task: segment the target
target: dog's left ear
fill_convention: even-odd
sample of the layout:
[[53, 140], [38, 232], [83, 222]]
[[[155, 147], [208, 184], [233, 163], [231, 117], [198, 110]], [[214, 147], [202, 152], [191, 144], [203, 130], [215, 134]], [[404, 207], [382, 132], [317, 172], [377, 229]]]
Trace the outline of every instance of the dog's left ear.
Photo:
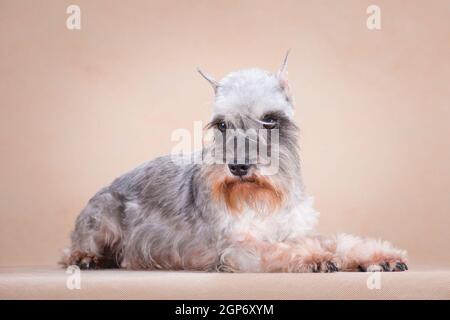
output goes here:
[[290, 49], [289, 49], [286, 54], [282, 64], [278, 72], [277, 73], [277, 77], [279, 81], [280, 85], [280, 86], [286, 95], [287, 99], [291, 101], [290, 87], [289, 89], [288, 78], [287, 64], [289, 53], [290, 53]]
[[203, 78], [204, 78], [210, 83], [213, 88], [214, 92], [217, 93], [217, 90], [219, 86], [219, 82], [218, 82], [209, 75], [205, 73], [199, 68], [197, 68], [197, 70]]

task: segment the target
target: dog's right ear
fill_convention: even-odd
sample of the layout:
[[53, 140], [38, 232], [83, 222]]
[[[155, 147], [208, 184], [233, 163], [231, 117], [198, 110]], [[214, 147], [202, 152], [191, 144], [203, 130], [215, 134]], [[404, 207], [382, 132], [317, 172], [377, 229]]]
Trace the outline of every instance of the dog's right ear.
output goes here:
[[286, 54], [285, 56], [282, 64], [276, 75], [279, 81], [280, 85], [280, 86], [284, 92], [288, 100], [291, 101], [292, 99], [289, 86], [288, 79], [287, 63], [289, 54], [290, 53], [290, 49], [289, 49]]
[[217, 90], [220, 85], [219, 86], [219, 82], [218, 82], [209, 75], [205, 73], [199, 68], [197, 68], [197, 70], [203, 78], [204, 78], [210, 83], [213, 88], [215, 93], [217, 93]]

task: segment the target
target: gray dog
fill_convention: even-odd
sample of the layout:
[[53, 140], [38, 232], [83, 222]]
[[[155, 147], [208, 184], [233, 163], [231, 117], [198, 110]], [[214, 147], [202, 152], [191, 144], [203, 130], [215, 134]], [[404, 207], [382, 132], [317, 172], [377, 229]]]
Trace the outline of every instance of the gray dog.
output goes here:
[[[85, 269], [115, 267], [138, 269], [194, 270], [240, 272], [323, 272], [346, 271], [406, 271], [406, 252], [393, 247], [389, 242], [343, 234], [325, 237], [319, 235], [314, 231], [318, 216], [313, 207], [312, 199], [304, 193], [297, 142], [298, 129], [293, 121], [293, 103], [287, 80], [286, 56], [280, 70], [274, 74], [258, 69], [243, 70], [231, 73], [219, 82], [199, 71], [213, 86], [215, 94], [212, 122], [207, 126], [214, 131], [215, 141], [222, 140], [225, 149], [217, 148], [217, 143], [206, 145], [200, 153], [195, 153], [188, 162], [169, 155], [152, 160], [121, 176], [94, 195], [77, 219], [70, 248], [63, 259], [63, 265], [77, 265]], [[216, 161], [229, 146], [236, 136], [247, 138], [245, 146], [257, 140], [259, 150], [264, 148], [276, 155], [276, 170], [259, 156], [251, 157], [247, 146], [242, 162], [234, 156], [231, 161]], [[272, 133], [252, 138], [248, 132], [259, 132], [265, 130]], [[232, 130], [240, 134], [232, 136], [228, 132]]]

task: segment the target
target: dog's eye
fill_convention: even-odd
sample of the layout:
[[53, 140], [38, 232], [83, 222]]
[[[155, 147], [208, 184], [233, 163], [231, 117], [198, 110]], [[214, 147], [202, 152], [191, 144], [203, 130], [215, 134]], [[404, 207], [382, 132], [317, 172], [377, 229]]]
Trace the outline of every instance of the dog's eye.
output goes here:
[[278, 122], [274, 117], [271, 116], [267, 116], [262, 119], [264, 129], [273, 129], [277, 126]]
[[227, 125], [225, 121], [220, 121], [216, 126], [219, 131], [224, 132], [225, 132], [226, 128], [227, 130]]

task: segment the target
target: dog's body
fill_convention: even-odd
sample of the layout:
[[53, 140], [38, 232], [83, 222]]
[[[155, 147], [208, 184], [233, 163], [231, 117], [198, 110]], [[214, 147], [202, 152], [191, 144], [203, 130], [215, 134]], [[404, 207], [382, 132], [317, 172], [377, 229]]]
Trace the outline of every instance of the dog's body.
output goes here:
[[402, 271], [406, 269], [406, 252], [392, 247], [389, 243], [347, 235], [324, 237], [317, 235], [314, 230], [318, 216], [313, 208], [312, 199], [305, 194], [300, 173], [300, 163], [297, 146], [297, 128], [292, 121], [293, 108], [286, 77], [286, 59], [277, 75], [256, 69], [234, 72], [218, 82], [202, 74], [213, 85], [215, 92], [214, 114], [210, 127], [219, 129], [226, 137], [226, 129], [275, 129], [279, 131], [279, 165], [275, 174], [264, 174], [265, 166], [258, 163], [248, 164], [228, 163], [214, 164], [210, 146], [193, 156], [203, 160], [186, 163], [173, 156], [164, 156], [148, 162], [115, 180], [112, 184], [97, 193], [78, 217], [69, 254], [64, 259], [65, 265], [76, 264], [83, 268], [97, 268], [117, 266], [132, 269], [186, 269], [190, 270], [252, 272], [311, 272], [354, 271]]

